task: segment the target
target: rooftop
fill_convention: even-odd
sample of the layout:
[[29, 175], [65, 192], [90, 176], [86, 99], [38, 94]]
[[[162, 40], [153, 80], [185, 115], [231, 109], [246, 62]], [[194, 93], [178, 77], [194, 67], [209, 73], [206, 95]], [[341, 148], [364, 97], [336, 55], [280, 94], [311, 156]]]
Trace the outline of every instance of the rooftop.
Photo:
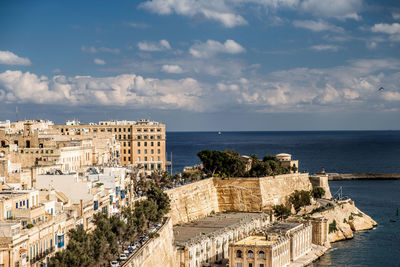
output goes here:
[[278, 240], [267, 240], [265, 235], [253, 235], [241, 240], [234, 243], [234, 246], [256, 246], [263, 247], [270, 246], [278, 242], [276, 241]]
[[265, 232], [270, 233], [285, 234], [290, 231], [294, 229], [302, 226], [302, 223], [288, 222], [278, 222], [280, 223], [275, 223], [271, 226], [265, 229]]
[[225, 230], [227, 228], [231, 227], [235, 227], [243, 223], [252, 221], [254, 219], [262, 217], [269, 216], [269, 215], [262, 213], [231, 212], [233, 213], [221, 213], [213, 215], [194, 221], [185, 224], [179, 225], [174, 226], [173, 231], [174, 231], [175, 243], [179, 245], [188, 242], [196, 241], [196, 240], [205, 236], [209, 236]]

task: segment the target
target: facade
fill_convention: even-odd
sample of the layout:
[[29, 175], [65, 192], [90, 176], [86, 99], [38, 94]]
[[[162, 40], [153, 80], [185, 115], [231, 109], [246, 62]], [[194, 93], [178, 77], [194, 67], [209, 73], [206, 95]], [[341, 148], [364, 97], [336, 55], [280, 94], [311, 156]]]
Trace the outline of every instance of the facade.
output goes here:
[[120, 144], [120, 155], [119, 155], [121, 166], [134, 165], [132, 166], [142, 167], [147, 171], [158, 170], [156, 169], [165, 170], [166, 168], [166, 130], [165, 125], [158, 122], [154, 122], [146, 120], [142, 120], [138, 121], [101, 121], [97, 124], [81, 125], [76, 122], [65, 125], [56, 125], [52, 126], [60, 135], [81, 135], [85, 133], [95, 135], [103, 133], [113, 134]]
[[284, 153], [279, 153], [281, 154], [277, 154], [276, 157], [281, 163], [283, 167], [288, 167], [291, 169], [291, 173], [297, 173], [298, 171], [298, 160], [292, 160], [292, 156], [290, 154]]
[[287, 266], [290, 262], [290, 238], [286, 236], [278, 237], [279, 236], [257, 235], [252, 235], [229, 246], [229, 258], [230, 266], [235, 267], [276, 267]]
[[221, 261], [228, 258], [229, 244], [247, 236], [254, 231], [270, 225], [270, 215], [263, 213], [222, 213], [213, 215], [179, 226], [174, 226], [175, 245], [177, 249], [177, 257], [176, 261], [179, 266], [184, 267], [198, 267]]
[[267, 228], [263, 229], [264, 234], [253, 235], [230, 245], [229, 252], [230, 266], [235, 267], [276, 267], [287, 266], [292, 262], [303, 256], [311, 251], [312, 239], [312, 227], [311, 223], [302, 223], [286, 222], [284, 223], [275, 223]]

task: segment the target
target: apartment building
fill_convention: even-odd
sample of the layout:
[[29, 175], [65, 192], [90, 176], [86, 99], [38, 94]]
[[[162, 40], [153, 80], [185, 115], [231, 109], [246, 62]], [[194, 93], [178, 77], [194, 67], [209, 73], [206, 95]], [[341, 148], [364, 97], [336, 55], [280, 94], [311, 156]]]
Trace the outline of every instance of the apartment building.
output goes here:
[[158, 170], [166, 170], [166, 129], [165, 124], [147, 120], [140, 120], [138, 121], [101, 121], [97, 124], [92, 124], [94, 123], [84, 125], [77, 122], [69, 122], [65, 125], [57, 125], [49, 126], [61, 135], [80, 135], [89, 133], [93, 135], [103, 134], [106, 133], [113, 134], [120, 144], [120, 155], [116, 155], [119, 157], [121, 165], [124, 166], [132, 165], [136, 167], [143, 167], [143, 169], [147, 171]]

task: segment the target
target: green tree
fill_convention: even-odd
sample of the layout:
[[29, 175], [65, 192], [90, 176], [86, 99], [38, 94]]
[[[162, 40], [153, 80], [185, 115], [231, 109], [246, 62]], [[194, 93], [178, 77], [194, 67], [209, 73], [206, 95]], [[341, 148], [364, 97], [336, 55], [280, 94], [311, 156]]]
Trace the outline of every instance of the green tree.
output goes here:
[[315, 187], [311, 190], [311, 194], [313, 198], [321, 198], [325, 195], [325, 191], [324, 188], [320, 187]]
[[287, 218], [290, 214], [291, 213], [290, 208], [282, 204], [278, 205], [274, 205], [273, 209], [276, 217], [281, 220]]
[[308, 191], [300, 190], [302, 191], [294, 190], [296, 191], [292, 193], [289, 198], [289, 202], [293, 205], [296, 212], [298, 212], [302, 206], [306, 206], [311, 204], [311, 199], [310, 192]]

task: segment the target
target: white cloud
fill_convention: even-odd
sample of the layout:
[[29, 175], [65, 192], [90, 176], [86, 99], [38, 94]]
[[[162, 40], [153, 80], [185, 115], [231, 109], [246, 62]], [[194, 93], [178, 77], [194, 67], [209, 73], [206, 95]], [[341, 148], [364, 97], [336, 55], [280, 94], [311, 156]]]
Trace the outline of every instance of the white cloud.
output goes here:
[[387, 92], [383, 92], [382, 94], [382, 98], [387, 101], [400, 101], [400, 92], [393, 92], [389, 91]]
[[191, 54], [195, 57], [200, 58], [205, 58], [210, 57], [218, 53], [224, 53], [233, 54], [244, 53], [246, 50], [241, 45], [237, 43], [233, 40], [226, 40], [225, 43], [221, 43], [217, 41], [212, 40], [208, 40], [204, 43], [198, 43], [193, 45], [189, 50], [190, 54]]
[[380, 24], [376, 24], [371, 28], [372, 32], [379, 33], [381, 33], [389, 35], [389, 39], [396, 42], [399, 41], [400, 43], [400, 24], [398, 23], [387, 24], [385, 23], [378, 23]]
[[183, 69], [178, 65], [163, 65], [161, 69], [163, 72], [177, 74], [183, 73]]
[[376, 24], [372, 27], [372, 31], [375, 32], [390, 34], [399, 34], [400, 32], [400, 24], [398, 23], [388, 24], [382, 23], [378, 23], [380, 24]]
[[120, 75], [111, 77], [97, 78], [89, 76], [81, 76], [69, 77], [57, 75], [52, 78], [36, 75], [28, 72], [14, 71], [9, 70], [0, 74], [0, 100], [4, 102], [19, 103], [67, 104], [80, 105], [107, 105], [128, 106], [132, 108], [142, 108], [175, 109], [201, 111], [207, 107], [207, 103], [201, 102], [203, 88], [195, 79], [187, 78], [176, 80], [163, 80], [152, 78], [146, 78], [133, 74]]
[[294, 26], [300, 28], [304, 28], [312, 31], [319, 32], [324, 31], [339, 32], [344, 32], [344, 29], [335, 25], [319, 20], [320, 21], [304, 20], [302, 21], [296, 20], [294, 21], [293, 22]]
[[223, 26], [231, 28], [240, 25], [244, 25], [248, 23], [243, 17], [239, 15], [229, 7], [231, 3], [228, 3], [231, 1], [214, 1], [202, 0], [198, 1], [194, 0], [150, 0], [140, 4], [140, 7], [144, 8], [154, 13], [162, 15], [169, 15], [174, 13], [180, 15], [191, 17], [198, 16], [202, 16], [208, 19], [220, 22]]
[[103, 60], [98, 58], [95, 58], [94, 61], [95, 64], [100, 65], [104, 65], [107, 63]]
[[361, 9], [363, 4], [363, 0], [305, 0], [301, 2], [300, 8], [320, 17], [333, 17], [339, 19], [350, 19], [359, 20], [361, 19], [358, 13]]
[[171, 47], [168, 41], [166, 40], [161, 40], [158, 42], [149, 42], [145, 41], [141, 42], [138, 43], [138, 48], [142, 51], [153, 52], [158, 51], [162, 51], [171, 49]]
[[0, 64], [9, 65], [27, 66], [31, 65], [31, 61], [27, 58], [24, 58], [20, 57], [13, 53], [9, 51], [0, 51]]
[[357, 14], [361, 11], [363, 0], [221, 0], [217, 1], [203, 0], [147, 0], [138, 6], [151, 12], [162, 15], [168, 15], [175, 14], [189, 17], [191, 18], [200, 16], [206, 19], [216, 21], [229, 28], [249, 24], [246, 20], [240, 13], [244, 8], [245, 5], [251, 5], [264, 8], [268, 10], [282, 9], [299, 10], [311, 13], [318, 17], [334, 17], [342, 20], [347, 19], [352, 19], [359, 20], [360, 16]]
[[400, 13], [395, 12], [393, 13], [392, 14], [393, 19], [398, 20], [400, 19]]
[[338, 51], [339, 47], [340, 46], [332, 45], [315, 45], [310, 47], [312, 50], [321, 51], [334, 51], [334, 52]]
[[120, 52], [121, 51], [117, 48], [116, 48], [100, 47], [97, 48], [93, 46], [82, 46], [81, 49], [83, 52], [90, 53], [97, 53], [102, 52], [115, 54], [119, 54]]

